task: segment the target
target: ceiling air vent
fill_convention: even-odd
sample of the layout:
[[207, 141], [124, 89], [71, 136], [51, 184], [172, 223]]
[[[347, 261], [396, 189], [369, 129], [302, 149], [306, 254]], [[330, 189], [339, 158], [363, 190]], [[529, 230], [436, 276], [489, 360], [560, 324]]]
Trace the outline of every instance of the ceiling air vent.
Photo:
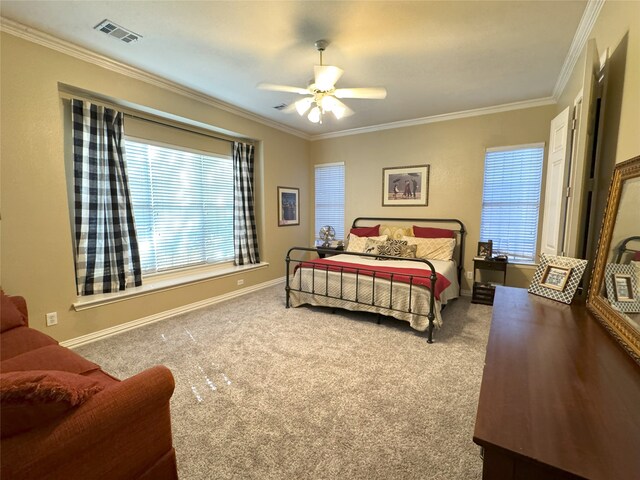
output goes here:
[[288, 105], [284, 103], [282, 103], [280, 104], [273, 107], [273, 108], [280, 111], [286, 108]]
[[142, 36], [124, 28], [120, 26], [109, 20], [105, 19], [100, 23], [93, 28], [104, 33], [108, 35], [116, 38], [126, 43], [131, 43], [136, 41], [140, 38], [142, 38]]

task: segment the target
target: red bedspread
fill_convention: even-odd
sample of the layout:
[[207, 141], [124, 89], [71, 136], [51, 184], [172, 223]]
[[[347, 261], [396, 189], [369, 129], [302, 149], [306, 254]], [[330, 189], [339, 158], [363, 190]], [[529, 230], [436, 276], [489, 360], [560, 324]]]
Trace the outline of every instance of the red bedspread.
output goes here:
[[[430, 270], [426, 270], [414, 268], [379, 266], [374, 267], [367, 265], [363, 265], [326, 259], [318, 259], [301, 263], [295, 268], [315, 268], [316, 270], [349, 273], [364, 275], [373, 277], [375, 272], [375, 278], [380, 278], [389, 280], [393, 277], [393, 282], [398, 282], [416, 285], [424, 286], [431, 289]], [[440, 294], [451, 284], [449, 280], [441, 274], [436, 272], [437, 277], [434, 294], [436, 299], [440, 300]]]

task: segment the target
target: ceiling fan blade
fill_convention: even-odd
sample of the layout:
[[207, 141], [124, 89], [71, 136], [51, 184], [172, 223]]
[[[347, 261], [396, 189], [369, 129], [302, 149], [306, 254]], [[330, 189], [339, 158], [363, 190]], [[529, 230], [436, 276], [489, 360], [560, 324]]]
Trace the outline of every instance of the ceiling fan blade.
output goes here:
[[382, 99], [386, 98], [387, 92], [385, 88], [377, 87], [371, 87], [369, 88], [342, 88], [336, 89], [334, 93], [336, 97], [341, 98], [349, 98], [372, 99]]
[[332, 89], [337, 81], [341, 77], [343, 70], [337, 67], [333, 66], [320, 66], [316, 65], [314, 67], [315, 85], [316, 89], [323, 91], [328, 91]]
[[282, 85], [273, 84], [267, 83], [260, 83], [257, 88], [263, 90], [277, 91], [282, 92], [295, 93], [303, 95], [306, 95], [310, 93], [308, 89], [297, 87]]
[[342, 102], [334, 98], [333, 103], [332, 112], [338, 120], [339, 119], [348, 116], [353, 115], [355, 112]]

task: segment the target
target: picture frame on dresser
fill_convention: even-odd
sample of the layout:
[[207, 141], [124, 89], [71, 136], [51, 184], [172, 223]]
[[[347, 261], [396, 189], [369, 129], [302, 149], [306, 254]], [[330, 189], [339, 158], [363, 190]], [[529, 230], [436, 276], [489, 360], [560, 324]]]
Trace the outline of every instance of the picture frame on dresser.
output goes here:
[[572, 267], [565, 267], [556, 265], [548, 264], [543, 273], [540, 283], [542, 286], [562, 292], [566, 286], [572, 270]]
[[607, 298], [612, 306], [617, 310], [624, 313], [640, 313], [640, 301], [638, 298], [638, 287], [634, 273], [634, 267], [626, 264], [609, 263], [605, 267], [605, 286]]
[[533, 294], [551, 299], [562, 303], [571, 304], [587, 265], [587, 260], [579, 259], [568, 257], [547, 255], [541, 252], [540, 257], [540, 262], [531, 281], [528, 291]]
[[613, 282], [615, 290], [615, 297], [616, 301], [621, 302], [628, 302], [633, 301], [635, 297], [633, 291], [634, 290], [631, 284], [631, 276], [627, 275], [613, 274]]

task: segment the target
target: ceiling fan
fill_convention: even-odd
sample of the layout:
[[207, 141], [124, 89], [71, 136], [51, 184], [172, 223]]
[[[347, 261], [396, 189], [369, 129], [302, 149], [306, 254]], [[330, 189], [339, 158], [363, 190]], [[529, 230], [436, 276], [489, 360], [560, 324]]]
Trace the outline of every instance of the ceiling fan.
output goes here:
[[266, 83], [260, 83], [257, 88], [266, 90], [295, 93], [302, 95], [309, 95], [295, 102], [283, 110], [288, 112], [297, 111], [301, 116], [308, 112], [307, 118], [312, 122], [321, 124], [323, 115], [327, 112], [331, 112], [338, 119], [355, 113], [349, 107], [339, 100], [346, 98], [369, 99], [384, 99], [387, 93], [385, 88], [372, 87], [362, 88], [335, 88], [335, 84], [342, 75], [343, 70], [335, 66], [323, 65], [322, 58], [323, 53], [329, 43], [327, 40], [319, 40], [314, 43], [320, 55], [320, 65], [314, 65], [314, 80], [310, 81], [307, 88], [296, 87]]

